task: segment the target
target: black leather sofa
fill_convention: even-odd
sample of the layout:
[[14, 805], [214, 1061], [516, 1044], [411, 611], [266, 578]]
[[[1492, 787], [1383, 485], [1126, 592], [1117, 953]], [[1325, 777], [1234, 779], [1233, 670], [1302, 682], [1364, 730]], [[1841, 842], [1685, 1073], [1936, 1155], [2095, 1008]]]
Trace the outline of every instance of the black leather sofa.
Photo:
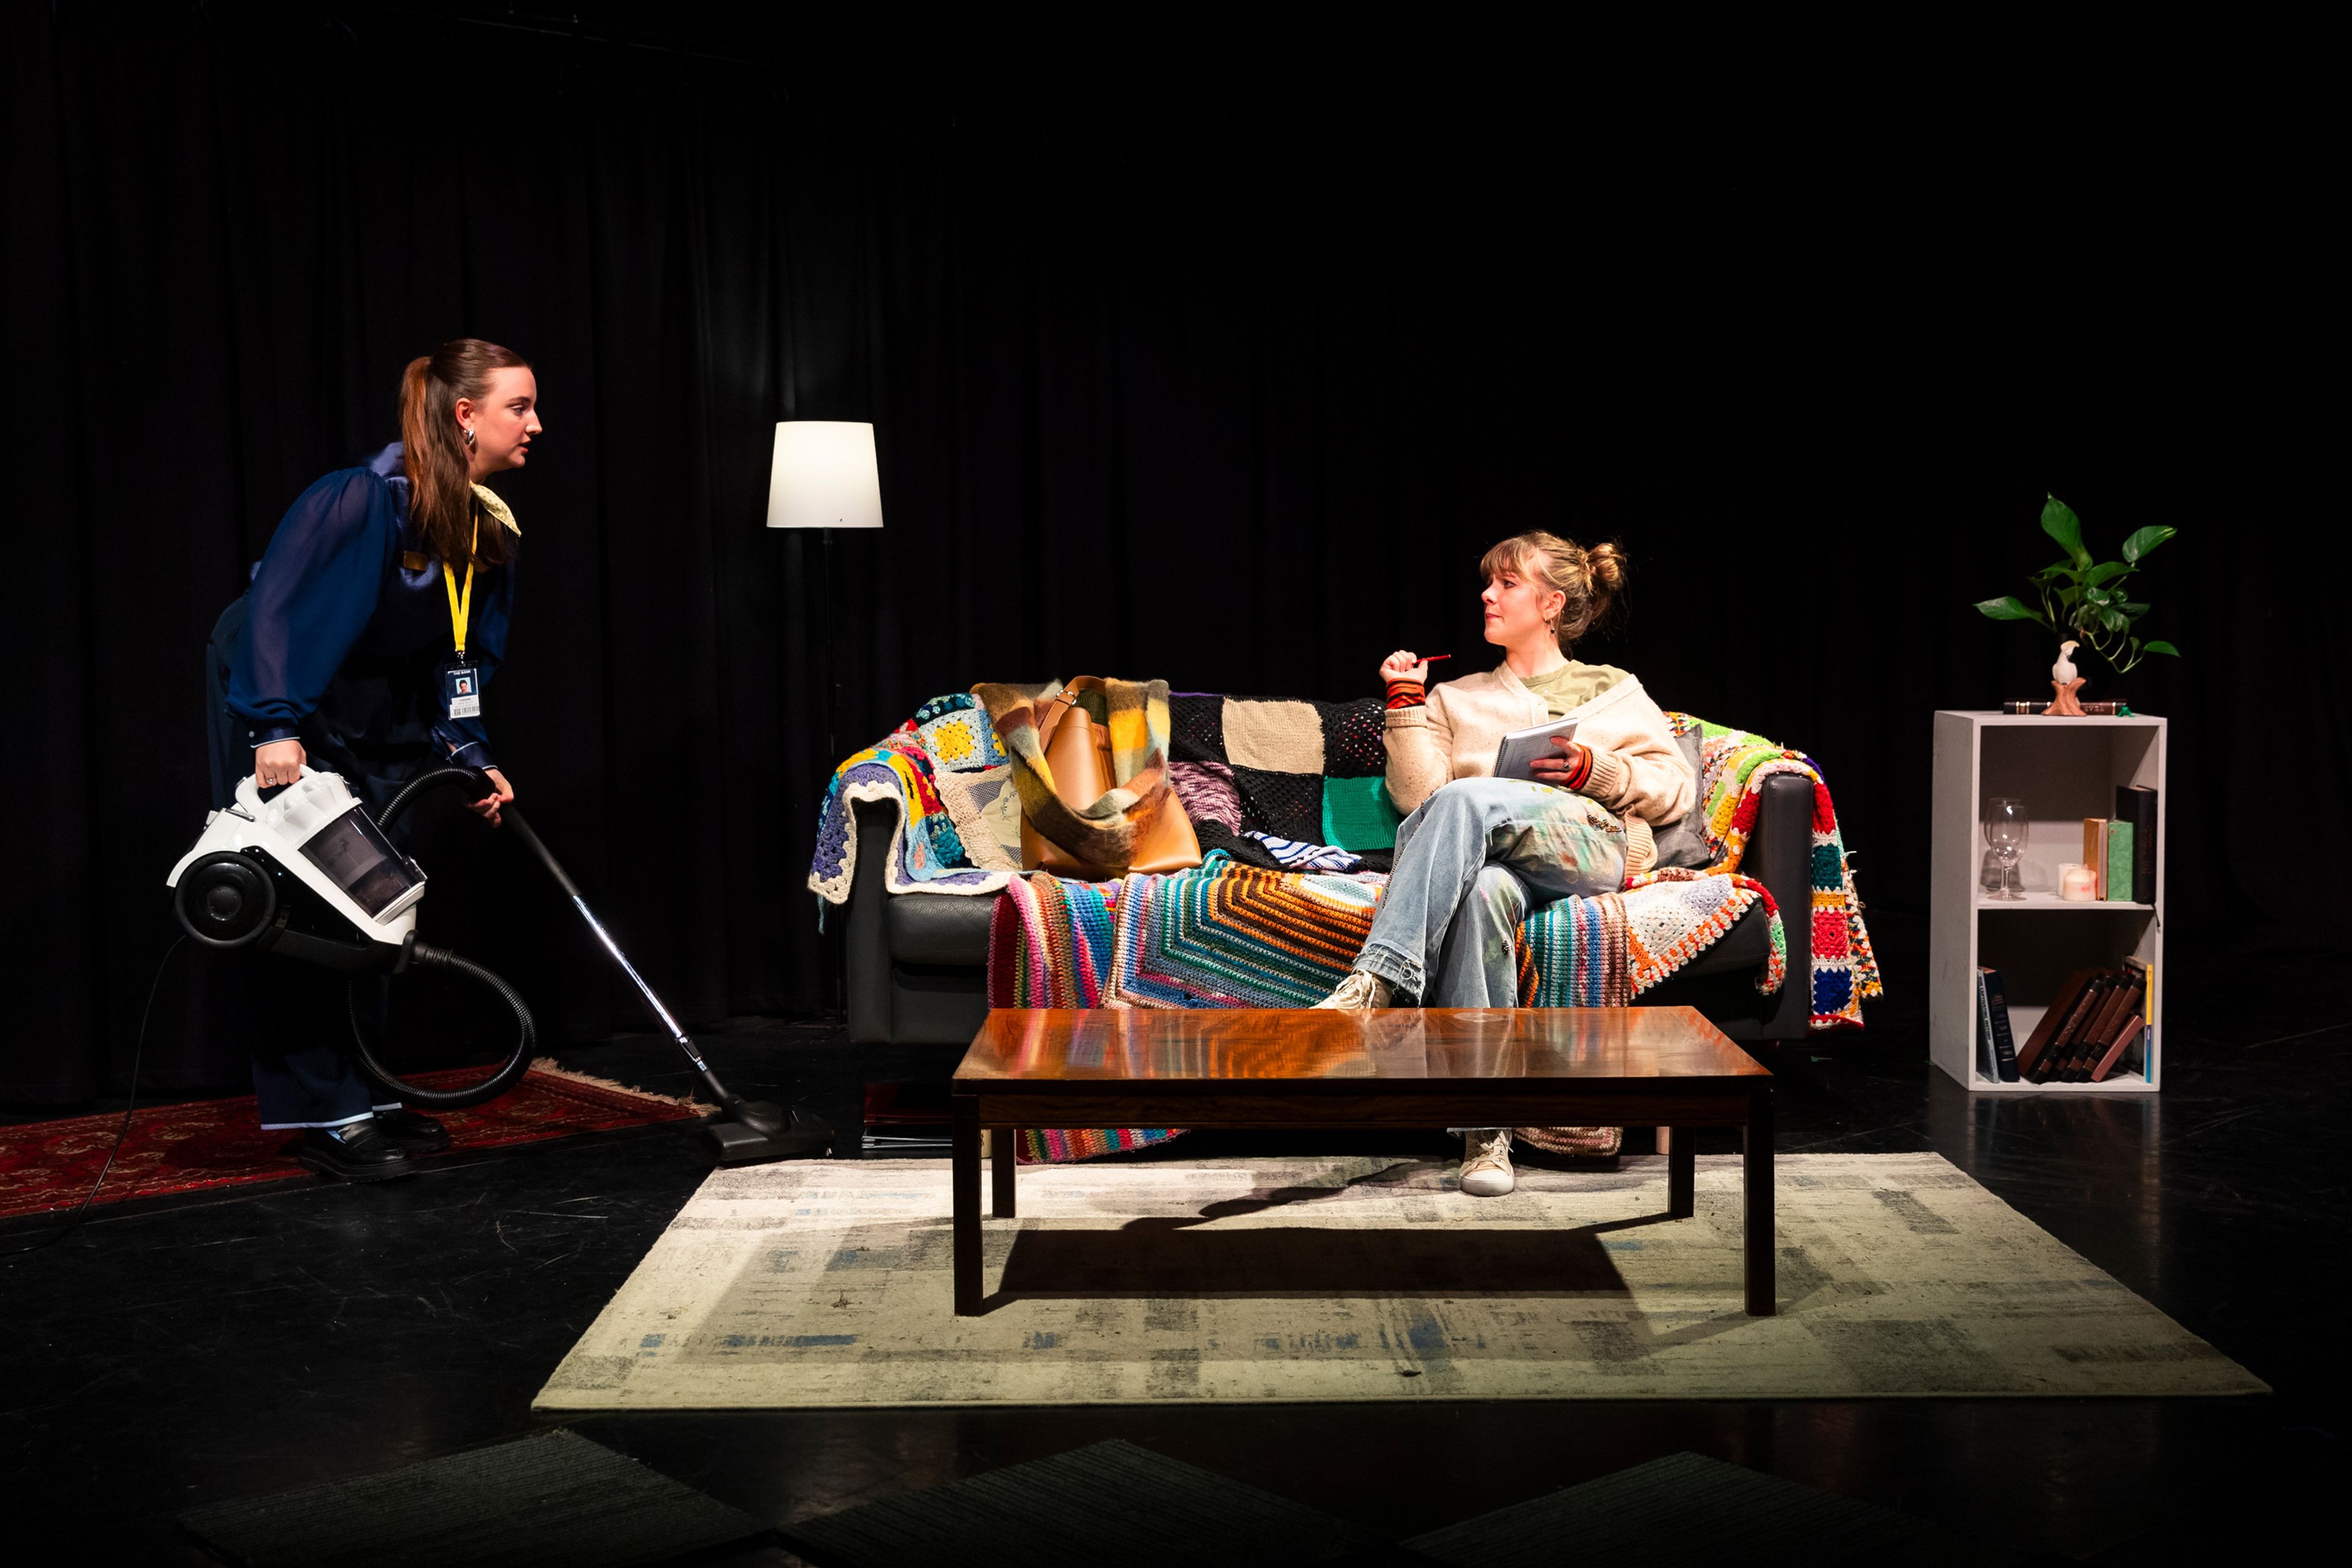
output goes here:
[[[846, 914], [846, 999], [850, 1038], [856, 1043], [961, 1044], [970, 1042], [984, 1018], [986, 943], [994, 898], [887, 893], [883, 863], [898, 809], [893, 801], [854, 802], [860, 851]], [[1769, 956], [1769, 931], [1760, 906], [1751, 910], [1699, 959], [1639, 999], [1637, 1005], [1695, 1005], [1735, 1042], [1753, 1044], [1803, 1038], [1809, 1026], [1812, 784], [1801, 775], [1769, 776], [1742, 869], [1769, 888], [1783, 916], [1788, 975], [1779, 992], [1767, 997], [1755, 991], [1755, 978]]]

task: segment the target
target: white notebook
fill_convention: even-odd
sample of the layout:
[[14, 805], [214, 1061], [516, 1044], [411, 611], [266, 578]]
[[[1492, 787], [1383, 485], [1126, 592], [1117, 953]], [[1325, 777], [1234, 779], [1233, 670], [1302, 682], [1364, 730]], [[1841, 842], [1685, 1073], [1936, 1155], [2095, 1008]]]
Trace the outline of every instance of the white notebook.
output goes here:
[[1498, 746], [1493, 776], [1534, 781], [1531, 764], [1537, 758], [1559, 755], [1555, 740], [1573, 740], [1580, 721], [1571, 718], [1507, 733]]

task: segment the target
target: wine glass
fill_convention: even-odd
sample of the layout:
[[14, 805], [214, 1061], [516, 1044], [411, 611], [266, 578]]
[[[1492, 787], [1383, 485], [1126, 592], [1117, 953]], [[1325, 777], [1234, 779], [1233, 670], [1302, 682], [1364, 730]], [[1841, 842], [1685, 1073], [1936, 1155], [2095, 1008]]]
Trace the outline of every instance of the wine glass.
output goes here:
[[2023, 900], [2024, 895], [2015, 888], [2019, 879], [2013, 875], [2026, 836], [2027, 823], [2022, 801], [2012, 797], [1990, 797], [1985, 802], [1982, 824], [1983, 837], [1999, 859], [2001, 867], [2001, 886], [1984, 894], [1988, 900]]

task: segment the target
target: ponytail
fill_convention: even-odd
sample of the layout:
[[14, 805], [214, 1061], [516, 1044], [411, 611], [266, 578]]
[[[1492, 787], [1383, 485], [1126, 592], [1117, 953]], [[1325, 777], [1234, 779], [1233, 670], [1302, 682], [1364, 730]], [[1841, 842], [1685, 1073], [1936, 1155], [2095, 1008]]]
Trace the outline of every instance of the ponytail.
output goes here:
[[499, 368], [528, 368], [528, 362], [507, 348], [469, 337], [445, 343], [429, 355], [412, 360], [403, 374], [399, 401], [399, 419], [410, 489], [410, 516], [428, 552], [446, 563], [501, 563], [507, 557], [505, 530], [499, 526], [478, 527], [467, 450], [453, 410], [461, 398], [479, 403], [488, 395], [489, 373]]

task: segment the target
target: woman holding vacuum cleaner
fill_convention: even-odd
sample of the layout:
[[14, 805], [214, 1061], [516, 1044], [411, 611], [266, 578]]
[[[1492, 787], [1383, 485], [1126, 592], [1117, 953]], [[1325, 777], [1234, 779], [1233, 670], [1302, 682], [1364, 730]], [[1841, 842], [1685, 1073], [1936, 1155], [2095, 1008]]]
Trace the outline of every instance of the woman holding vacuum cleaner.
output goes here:
[[[305, 765], [341, 774], [368, 806], [380, 810], [410, 778], [451, 763], [483, 769], [495, 788], [469, 807], [495, 826], [514, 793], [493, 759], [483, 721], [485, 691], [504, 658], [519, 531], [506, 505], [482, 480], [527, 463], [531, 438], [541, 433], [532, 369], [520, 355], [491, 342], [460, 338], [406, 366], [399, 395], [401, 441], [309, 487], [286, 512], [245, 593], [216, 622], [208, 662], [213, 804], [225, 809], [247, 774], [264, 790], [297, 783]], [[341, 975], [308, 965], [272, 960], [260, 964], [252, 1071], [263, 1127], [300, 1131], [299, 1158], [312, 1169], [360, 1181], [405, 1174], [410, 1156], [447, 1147], [438, 1121], [377, 1099], [351, 1055]]]

